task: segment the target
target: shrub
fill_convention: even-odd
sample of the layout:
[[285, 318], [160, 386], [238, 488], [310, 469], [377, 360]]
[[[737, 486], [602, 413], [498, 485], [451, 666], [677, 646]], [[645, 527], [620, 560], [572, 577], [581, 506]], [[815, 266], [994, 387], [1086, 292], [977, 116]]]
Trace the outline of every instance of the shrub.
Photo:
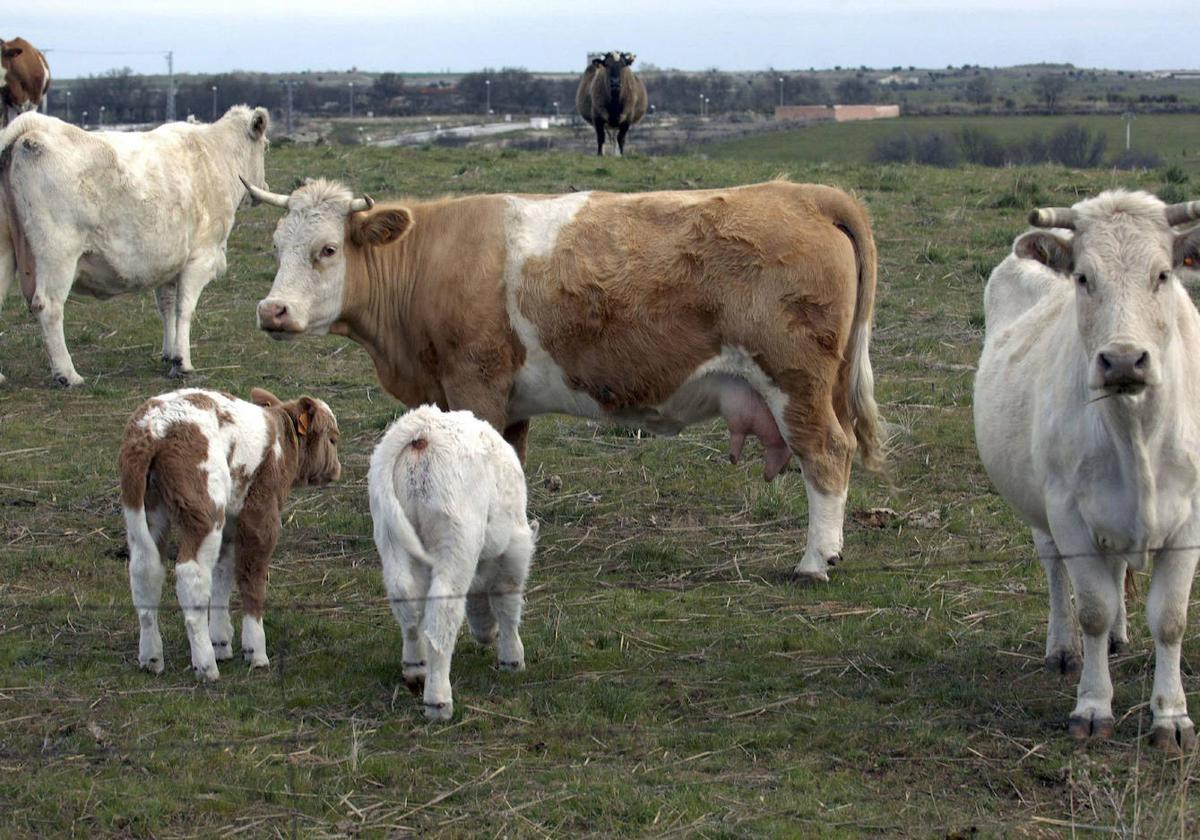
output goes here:
[[914, 160], [913, 139], [908, 134], [891, 134], [883, 137], [876, 141], [871, 154], [872, 161], [878, 163], [910, 163]]
[[941, 132], [934, 132], [923, 136], [917, 139], [914, 150], [914, 157], [916, 162], [921, 164], [942, 167], [953, 167], [958, 165], [960, 161], [960, 154], [958, 146], [949, 134]]
[[1108, 136], [1099, 132], [1094, 132], [1077, 123], [1069, 123], [1051, 135], [1047, 145], [1048, 156], [1051, 161], [1073, 168], [1092, 168], [1100, 165]]
[[1130, 149], [1121, 151], [1112, 161], [1112, 167], [1121, 170], [1154, 169], [1162, 165], [1161, 157], [1157, 153]]

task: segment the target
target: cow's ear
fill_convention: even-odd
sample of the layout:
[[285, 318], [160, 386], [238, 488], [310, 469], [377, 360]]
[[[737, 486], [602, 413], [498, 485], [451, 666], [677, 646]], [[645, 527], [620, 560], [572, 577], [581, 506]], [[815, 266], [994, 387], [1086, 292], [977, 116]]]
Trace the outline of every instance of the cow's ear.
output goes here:
[[1059, 273], [1067, 274], [1071, 271], [1073, 264], [1072, 241], [1046, 231], [1036, 230], [1023, 234], [1014, 242], [1013, 251], [1018, 257], [1036, 260]]
[[18, 56], [23, 52], [23, 48], [11, 48], [3, 50], [2, 55], [5, 58], [10, 59], [14, 58]]
[[412, 229], [414, 222], [412, 214], [406, 207], [380, 209], [354, 214], [351, 218], [351, 238], [355, 245], [382, 246], [396, 241], [407, 235]]
[[636, 58], [635, 54], [629, 53], [631, 54], [626, 54], [626, 60], [625, 62], [627, 66], [632, 66]]
[[261, 407], [273, 407], [281, 404], [281, 402], [273, 393], [261, 388], [256, 387], [251, 390], [250, 397], [250, 402]]
[[1200, 271], [1200, 225], [1190, 230], [1184, 231], [1176, 235], [1174, 246], [1173, 262], [1175, 268], [1185, 268]]
[[258, 107], [253, 110], [249, 126], [250, 137], [254, 140], [258, 140], [265, 136], [268, 130], [269, 124], [269, 114], [266, 108]]

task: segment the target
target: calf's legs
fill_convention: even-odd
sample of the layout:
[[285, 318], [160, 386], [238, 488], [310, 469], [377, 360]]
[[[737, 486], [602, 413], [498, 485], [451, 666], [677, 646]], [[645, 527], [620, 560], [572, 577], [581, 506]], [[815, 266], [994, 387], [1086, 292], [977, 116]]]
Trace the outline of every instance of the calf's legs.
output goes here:
[[213, 646], [209, 635], [208, 616], [212, 593], [212, 574], [220, 552], [222, 533], [222, 525], [218, 525], [201, 539], [192, 558], [186, 560], [186, 549], [181, 546], [180, 560], [175, 569], [177, 597], [183, 614], [185, 626], [191, 650], [192, 667], [198, 678], [207, 681], [216, 680], [219, 676]]
[[160, 550], [161, 540], [166, 526], [165, 513], [125, 509], [129, 557], [129, 573], [132, 600], [139, 623], [139, 667], [156, 674], [161, 673], [164, 667], [162, 640], [158, 619], [160, 609], [162, 588], [166, 573]]

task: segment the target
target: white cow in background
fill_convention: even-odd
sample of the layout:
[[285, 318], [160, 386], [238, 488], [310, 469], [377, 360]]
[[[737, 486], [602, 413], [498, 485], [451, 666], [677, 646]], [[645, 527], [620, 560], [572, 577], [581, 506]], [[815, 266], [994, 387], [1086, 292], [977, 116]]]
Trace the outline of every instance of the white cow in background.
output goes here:
[[537, 535], [537, 522], [527, 522], [525, 476], [515, 451], [494, 428], [467, 411], [444, 412], [427, 404], [405, 414], [391, 426], [371, 457], [368, 486], [375, 541], [382, 561], [384, 581], [393, 612], [403, 631], [402, 663], [404, 679], [414, 694], [423, 690], [424, 714], [431, 720], [449, 720], [453, 713], [450, 673], [451, 659], [465, 612], [472, 634], [482, 644], [496, 643], [499, 667], [516, 672], [525, 668], [524, 649], [518, 632], [525, 585]]
[[225, 249], [236, 209], [245, 195], [244, 181], [264, 185], [264, 157], [267, 144], [268, 116], [266, 109], [235, 106], [213, 125], [170, 123], [148, 132], [90, 132], [36, 112], [20, 116], [0, 134], [0, 303], [17, 275], [30, 310], [38, 315], [56, 384], [70, 386], [82, 384], [65, 344], [62, 305], [72, 290], [104, 299], [125, 292], [153, 289], [164, 326], [163, 359], [172, 362], [172, 376], [191, 371], [190, 330], [192, 316], [203, 287], [226, 270]]
[[1114, 729], [1108, 655], [1126, 642], [1123, 584], [1128, 567], [1139, 571], [1154, 563], [1146, 613], [1156, 647], [1151, 744], [1168, 751], [1193, 748], [1197, 738], [1187, 711], [1180, 673], [1181, 644], [1186, 629], [1188, 601], [1200, 547], [1200, 315], [1176, 276], [1176, 268], [1193, 263], [1200, 252], [1200, 228], [1179, 232], [1172, 228], [1200, 217], [1200, 201], [1168, 206], [1149, 194], [1111, 191], [1067, 208], [1034, 210], [1030, 222], [1041, 228], [1018, 237], [1011, 253], [992, 273], [985, 293], [986, 337], [975, 385], [974, 412], [979, 453], [996, 487], [1029, 525], [1050, 584], [1047, 666], [1067, 673], [1077, 669], [1079, 648], [1073, 620], [1069, 578], [1083, 635], [1083, 664], [1069, 730], [1075, 738], [1109, 737]]

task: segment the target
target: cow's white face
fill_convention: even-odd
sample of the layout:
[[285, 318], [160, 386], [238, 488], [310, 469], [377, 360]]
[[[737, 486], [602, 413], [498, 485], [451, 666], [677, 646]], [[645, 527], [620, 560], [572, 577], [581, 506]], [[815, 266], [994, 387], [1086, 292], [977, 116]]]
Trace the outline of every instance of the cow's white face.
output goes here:
[[273, 236], [278, 268], [269, 296], [260, 302], [257, 309], [258, 326], [276, 338], [290, 338], [300, 334], [326, 334], [342, 317], [347, 291], [348, 276], [364, 276], [370, 273], [365, 265], [370, 249], [386, 246], [411, 232], [413, 225], [412, 213], [404, 207], [376, 207], [368, 197], [356, 198], [342, 185], [321, 178], [304, 185], [287, 197], [252, 189], [258, 200], [287, 208], [287, 213], [279, 222]]
[[1077, 326], [1089, 358], [1088, 387], [1129, 395], [1161, 383], [1161, 363], [1174, 331], [1177, 297], [1173, 292], [1171, 234], [1164, 222], [1159, 230], [1117, 230], [1115, 226], [1078, 235], [1074, 241], [1077, 252], [1071, 275], [1075, 286]]
[[1089, 200], [1076, 205], [1076, 233], [1072, 238], [1050, 231], [1033, 231], [1018, 238], [1013, 249], [1020, 256], [1036, 259], [1066, 277], [1074, 285], [1076, 320], [1080, 338], [1088, 358], [1087, 383], [1090, 389], [1131, 396], [1163, 382], [1163, 362], [1175, 331], [1177, 311], [1181, 298], [1174, 268], [1192, 264], [1200, 238], [1196, 231], [1176, 232], [1167, 223], [1163, 203], [1145, 194], [1122, 194], [1115, 198]]
[[303, 333], [323, 335], [340, 316], [345, 293], [346, 269], [345, 253], [346, 219], [349, 212], [349, 198], [337, 197], [313, 205], [307, 204], [289, 208], [288, 213], [279, 221], [273, 238], [278, 268], [270, 293], [258, 306], [258, 326], [276, 338], [290, 338]]

